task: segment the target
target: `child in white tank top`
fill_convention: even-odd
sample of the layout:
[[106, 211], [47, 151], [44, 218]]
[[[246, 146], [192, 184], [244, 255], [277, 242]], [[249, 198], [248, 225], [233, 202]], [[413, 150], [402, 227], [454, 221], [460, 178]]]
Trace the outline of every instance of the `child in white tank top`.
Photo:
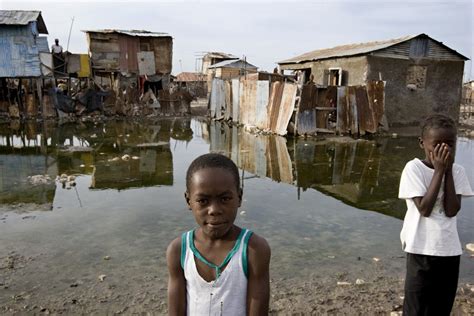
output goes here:
[[169, 315], [268, 315], [269, 291], [269, 273], [270, 249], [265, 239], [233, 224], [242, 200], [239, 175], [236, 165], [228, 158], [219, 154], [207, 154], [194, 159], [187, 171], [185, 199], [199, 227], [185, 233], [171, 242], [167, 251], [167, 260], [169, 272], [168, 295], [168, 305]]

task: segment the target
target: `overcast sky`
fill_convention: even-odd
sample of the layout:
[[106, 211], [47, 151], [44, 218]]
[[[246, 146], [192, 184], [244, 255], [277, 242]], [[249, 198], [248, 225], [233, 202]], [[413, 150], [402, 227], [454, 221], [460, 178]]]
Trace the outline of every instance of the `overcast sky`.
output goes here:
[[[206, 51], [219, 51], [231, 53], [240, 57], [245, 55], [248, 61], [263, 70], [272, 71], [277, 62], [312, 50], [346, 44], [388, 39], [421, 33], [425, 33], [471, 59], [473, 51], [473, 5], [471, 0], [456, 0], [434, 1], [423, 0], [373, 1], [340, 0], [326, 1], [269, 1], [265, 0], [243, 1], [186, 1], [182, 0], [168, 1], [66, 1], [44, 1], [0, 0], [0, 9], [41, 10], [48, 29], [50, 46], [55, 38], [59, 38], [62, 45], [66, 49], [71, 21], [74, 16], [69, 49], [75, 53], [87, 53], [86, 35], [80, 30], [111, 28], [122, 29], [137, 29], [168, 33], [174, 38], [173, 75], [183, 71], [195, 71], [196, 59]], [[474, 77], [470, 60], [465, 67], [465, 81]]]

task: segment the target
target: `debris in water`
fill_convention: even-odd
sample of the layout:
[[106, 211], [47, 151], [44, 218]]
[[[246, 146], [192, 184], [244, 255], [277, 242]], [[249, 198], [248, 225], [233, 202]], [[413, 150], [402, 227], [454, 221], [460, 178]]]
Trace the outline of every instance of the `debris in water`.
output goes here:
[[133, 161], [134, 160], [137, 160], [141, 158], [137, 156], [132, 156]]
[[351, 285], [351, 283], [349, 282], [338, 281], [337, 284], [338, 285], [344, 286], [347, 285]]
[[83, 168], [86, 166], [83, 164], [81, 164], [80, 167]]
[[106, 276], [107, 275], [101, 274], [103, 275], [99, 275], [98, 278], [100, 281], [101, 282], [103, 282], [105, 280]]
[[470, 243], [466, 244], [466, 249], [472, 252], [474, 252], [474, 243]]
[[241, 210], [240, 215], [246, 215], [246, 211], [242, 211]]
[[124, 155], [120, 158], [124, 161], [129, 161], [130, 160], [130, 156], [127, 154]]
[[380, 258], [375, 257], [372, 259], [376, 262], [380, 261]]
[[110, 256], [106, 256], [102, 259], [106, 260], [110, 260]]
[[32, 176], [28, 176], [28, 178], [29, 182], [33, 185], [37, 185], [46, 184], [50, 183], [51, 179], [49, 175], [36, 175]]

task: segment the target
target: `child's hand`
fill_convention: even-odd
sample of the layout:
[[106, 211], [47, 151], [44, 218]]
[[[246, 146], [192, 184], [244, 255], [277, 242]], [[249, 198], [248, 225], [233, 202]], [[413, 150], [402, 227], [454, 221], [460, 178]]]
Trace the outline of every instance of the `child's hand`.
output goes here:
[[444, 172], [449, 168], [452, 166], [453, 160], [453, 156], [450, 149], [448, 145], [444, 143], [440, 144], [437, 144], [434, 149], [434, 151], [430, 152], [430, 159], [432, 163], [435, 170], [439, 170]]

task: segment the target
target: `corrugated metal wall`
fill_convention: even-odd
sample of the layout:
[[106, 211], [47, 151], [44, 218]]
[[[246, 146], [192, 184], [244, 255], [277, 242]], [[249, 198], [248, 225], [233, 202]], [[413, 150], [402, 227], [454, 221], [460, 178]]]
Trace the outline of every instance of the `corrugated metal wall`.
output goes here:
[[419, 39], [416, 38], [409, 41], [398, 44], [372, 53], [372, 55], [376, 56], [387, 57], [396, 57], [408, 59], [410, 56], [417, 57], [423, 57], [421, 56], [412, 55], [415, 51], [420, 52], [426, 49], [422, 46], [424, 45], [423, 40], [427, 40], [427, 52], [425, 58], [429, 58], [447, 60], [464, 60], [450, 50], [430, 39], [421, 38]]
[[0, 26], [0, 77], [37, 77], [41, 76], [40, 59], [37, 42], [33, 36], [33, 24], [31, 23], [26, 26], [8, 26], [4, 25]]

